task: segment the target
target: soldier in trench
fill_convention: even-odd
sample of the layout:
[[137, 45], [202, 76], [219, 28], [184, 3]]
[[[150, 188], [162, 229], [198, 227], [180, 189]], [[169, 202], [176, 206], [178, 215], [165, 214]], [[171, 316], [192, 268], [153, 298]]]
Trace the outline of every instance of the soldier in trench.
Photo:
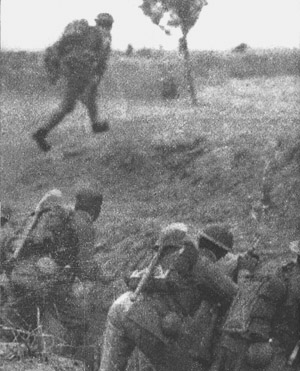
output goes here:
[[118, 298], [112, 305], [109, 311], [104, 338], [100, 371], [122, 371], [126, 369], [129, 358], [135, 347], [142, 351], [157, 371], [199, 370], [202, 365], [202, 360], [197, 353], [190, 352], [191, 337], [188, 329], [193, 327], [194, 316], [203, 300], [220, 303], [221, 307], [228, 308], [238, 289], [236, 284], [215, 265], [211, 258], [206, 256], [196, 247], [197, 243], [189, 236], [187, 226], [181, 223], [174, 223], [163, 229], [154, 249], [159, 255], [158, 260], [148, 281], [143, 283], [143, 288], [137, 288], [148, 269], [133, 272], [128, 283], [131, 290]]

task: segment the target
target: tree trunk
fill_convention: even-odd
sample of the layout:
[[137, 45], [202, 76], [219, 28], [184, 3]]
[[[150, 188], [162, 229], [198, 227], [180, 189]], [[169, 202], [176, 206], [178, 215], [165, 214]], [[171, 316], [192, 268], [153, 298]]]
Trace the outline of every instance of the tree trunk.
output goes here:
[[188, 49], [187, 38], [187, 34], [184, 34], [182, 38], [180, 39], [180, 43], [179, 48], [184, 57], [185, 77], [187, 85], [187, 86], [191, 99], [193, 105], [196, 106], [198, 103], [195, 89], [194, 82], [192, 75], [191, 63], [190, 58], [190, 54]]

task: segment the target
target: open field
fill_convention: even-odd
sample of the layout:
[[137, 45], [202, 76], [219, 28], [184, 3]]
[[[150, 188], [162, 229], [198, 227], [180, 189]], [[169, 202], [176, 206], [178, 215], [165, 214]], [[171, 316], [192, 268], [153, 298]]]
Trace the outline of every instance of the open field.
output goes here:
[[[180, 93], [184, 98], [186, 94], [183, 78], [183, 68], [182, 59], [178, 57], [176, 52], [159, 51], [143, 49], [128, 57], [117, 51], [113, 52], [109, 65], [102, 84], [101, 95], [112, 98], [120, 98], [124, 96], [128, 99], [139, 99], [156, 100], [160, 96], [161, 80], [167, 73], [172, 75], [179, 86]], [[191, 58], [193, 73], [200, 90], [203, 86], [221, 85], [229, 79], [245, 79], [262, 77], [291, 76], [300, 76], [300, 53], [299, 49], [250, 50], [244, 53], [221, 52], [211, 51], [191, 52]], [[37, 93], [57, 95], [60, 89], [49, 85], [43, 66], [43, 53], [30, 53], [22, 52], [0, 52], [3, 87], [9, 90], [28, 95]]]
[[[14, 78], [8, 76], [1, 96], [2, 124], [1, 147], [1, 200], [11, 204], [18, 215], [31, 209], [47, 190], [56, 187], [63, 191], [67, 202], [71, 202], [75, 187], [82, 181], [98, 182], [103, 189], [104, 199], [103, 211], [97, 224], [98, 240], [104, 248], [97, 255], [101, 269], [108, 275], [116, 275], [116, 281], [110, 288], [105, 304], [105, 308], [125, 288], [120, 281], [123, 274], [137, 265], [146, 255], [139, 241], [152, 241], [159, 226], [172, 221], [187, 222], [194, 231], [210, 222], [227, 222], [231, 224], [235, 239], [235, 251], [244, 251], [251, 247], [255, 234], [259, 233], [262, 237], [258, 250], [263, 260], [272, 257], [290, 258], [288, 243], [300, 237], [300, 132], [300, 76], [296, 73], [260, 73], [234, 77], [217, 69], [204, 77], [198, 74], [197, 83], [199, 106], [193, 109], [184, 93], [179, 100], [166, 102], [157, 98], [157, 79], [154, 92], [149, 85], [143, 85], [126, 64], [127, 68], [120, 68], [112, 81], [112, 67], [100, 89], [99, 104], [102, 117], [109, 119], [112, 128], [109, 132], [95, 136], [91, 132], [86, 112], [81, 104], [49, 137], [54, 150], [49, 154], [40, 153], [29, 136], [47, 117], [59, 101], [60, 88], [49, 87], [40, 70], [18, 72]], [[259, 221], [265, 183], [271, 200], [264, 220]], [[143, 81], [155, 82], [150, 62], [144, 59], [142, 66], [145, 75]], [[39, 83], [39, 89], [29, 87], [26, 95], [25, 84], [31, 73], [37, 74], [36, 80], [30, 80], [35, 84]], [[253, 211], [258, 215], [258, 221], [252, 217]], [[12, 85], [12, 81], [19, 80], [20, 84]]]

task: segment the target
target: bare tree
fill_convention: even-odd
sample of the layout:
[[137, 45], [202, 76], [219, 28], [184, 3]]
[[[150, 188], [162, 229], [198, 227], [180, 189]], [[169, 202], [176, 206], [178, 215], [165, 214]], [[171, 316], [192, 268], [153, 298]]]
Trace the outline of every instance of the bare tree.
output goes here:
[[179, 52], [184, 56], [185, 72], [185, 77], [193, 105], [197, 105], [197, 100], [194, 81], [192, 75], [190, 56], [187, 40], [187, 35], [196, 22], [203, 7], [208, 4], [206, 0], [144, 0], [140, 7], [145, 15], [150, 17], [153, 23], [157, 25], [169, 35], [170, 31], [160, 24], [166, 13], [169, 17], [168, 26], [172, 27], [181, 28], [182, 36], [179, 40]]

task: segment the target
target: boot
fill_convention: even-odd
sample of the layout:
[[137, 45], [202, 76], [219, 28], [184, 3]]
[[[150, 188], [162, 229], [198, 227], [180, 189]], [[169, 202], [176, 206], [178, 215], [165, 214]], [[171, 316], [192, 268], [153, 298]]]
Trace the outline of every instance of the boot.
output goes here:
[[45, 140], [47, 133], [45, 130], [46, 129], [38, 129], [32, 136], [33, 140], [35, 140], [40, 149], [44, 152], [48, 152], [51, 148], [51, 145]]
[[95, 134], [98, 133], [109, 131], [110, 128], [109, 127], [108, 121], [105, 120], [105, 121], [100, 122], [96, 122], [92, 124], [92, 129]]

